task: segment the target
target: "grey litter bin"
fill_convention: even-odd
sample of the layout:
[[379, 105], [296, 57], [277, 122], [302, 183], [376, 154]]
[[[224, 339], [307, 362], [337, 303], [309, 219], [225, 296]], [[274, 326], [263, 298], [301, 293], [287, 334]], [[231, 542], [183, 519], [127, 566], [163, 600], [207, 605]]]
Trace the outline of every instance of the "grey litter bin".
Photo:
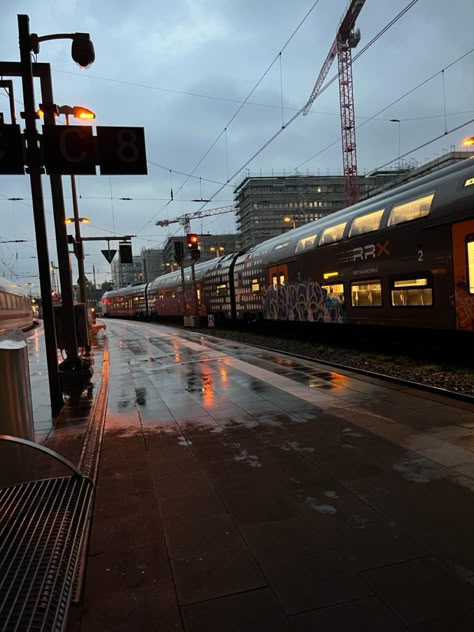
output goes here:
[[28, 353], [26, 338], [20, 330], [15, 330], [0, 335], [0, 434], [7, 434], [35, 441], [34, 428]]

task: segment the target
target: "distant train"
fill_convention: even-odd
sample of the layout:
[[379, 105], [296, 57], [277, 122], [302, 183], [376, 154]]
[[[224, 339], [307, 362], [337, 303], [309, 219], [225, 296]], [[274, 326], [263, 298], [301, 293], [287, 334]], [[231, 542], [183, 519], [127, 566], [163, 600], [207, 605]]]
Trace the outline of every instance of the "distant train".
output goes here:
[[13, 329], [27, 329], [33, 325], [33, 317], [31, 301], [21, 288], [10, 281], [0, 278], [0, 333]]
[[[217, 325], [219, 320], [333, 323], [422, 329], [474, 331], [474, 159], [466, 159], [456, 164], [282, 234], [242, 251], [196, 264], [195, 271], [198, 312], [201, 317], [213, 315]], [[185, 268], [184, 301], [180, 270], [164, 275], [148, 283], [106, 292], [102, 299], [104, 315], [158, 320], [182, 315], [194, 308], [191, 269]]]

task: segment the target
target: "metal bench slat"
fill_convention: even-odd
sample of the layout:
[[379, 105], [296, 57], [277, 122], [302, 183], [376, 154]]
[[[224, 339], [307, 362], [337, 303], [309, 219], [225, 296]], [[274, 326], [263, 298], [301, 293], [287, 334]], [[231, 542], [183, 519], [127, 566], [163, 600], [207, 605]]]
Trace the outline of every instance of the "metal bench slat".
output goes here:
[[75, 476], [24, 483], [0, 490], [0, 629], [5, 632], [29, 630], [60, 631], [65, 624], [65, 617], [72, 593], [74, 576], [84, 529], [92, 501], [93, 485], [90, 478]]

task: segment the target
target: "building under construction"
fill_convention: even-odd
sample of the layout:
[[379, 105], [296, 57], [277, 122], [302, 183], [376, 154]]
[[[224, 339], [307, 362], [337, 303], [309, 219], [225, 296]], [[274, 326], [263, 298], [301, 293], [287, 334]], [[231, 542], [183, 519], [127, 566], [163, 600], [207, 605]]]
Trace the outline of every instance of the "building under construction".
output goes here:
[[[238, 230], [240, 230], [242, 247], [246, 247], [263, 241], [282, 232], [320, 218], [347, 206], [346, 200], [345, 177], [341, 175], [319, 175], [257, 176], [247, 175], [234, 190]], [[360, 198], [368, 197], [373, 188], [394, 184], [407, 169], [368, 176], [358, 176]]]

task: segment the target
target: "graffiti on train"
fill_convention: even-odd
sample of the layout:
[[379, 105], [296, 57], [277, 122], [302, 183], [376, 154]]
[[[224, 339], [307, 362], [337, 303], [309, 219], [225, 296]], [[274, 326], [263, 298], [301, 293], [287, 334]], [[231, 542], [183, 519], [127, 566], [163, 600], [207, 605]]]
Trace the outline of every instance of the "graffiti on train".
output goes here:
[[345, 319], [343, 303], [340, 299], [324, 289], [316, 281], [307, 283], [302, 283], [283, 285], [276, 288], [269, 288], [265, 293], [263, 310], [265, 319], [276, 320], [343, 323]]

